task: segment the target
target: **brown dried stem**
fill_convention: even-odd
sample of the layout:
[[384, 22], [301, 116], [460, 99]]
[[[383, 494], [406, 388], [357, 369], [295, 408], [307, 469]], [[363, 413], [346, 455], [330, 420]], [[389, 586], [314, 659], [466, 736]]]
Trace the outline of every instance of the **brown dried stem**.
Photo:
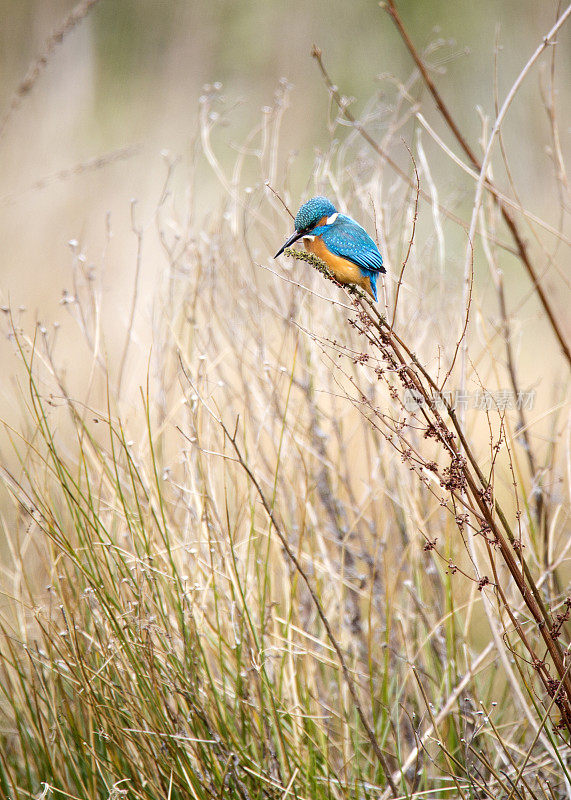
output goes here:
[[[484, 184], [491, 192], [495, 202], [499, 207], [504, 221], [514, 240], [518, 254], [528, 273], [530, 279], [567, 361], [571, 366], [571, 352], [569, 346], [557, 321], [535, 269], [530, 260], [527, 247], [511, 212], [498, 196], [497, 191], [489, 179], [485, 178]], [[408, 34], [396, 7], [394, 0], [386, 0], [385, 7], [395, 24], [403, 41], [421, 74], [424, 81], [446, 123], [475, 168], [480, 172], [482, 165], [460, 130], [435, 85], [423, 61]]]
[[[352, 323], [367, 339], [373, 348], [380, 350], [392, 373], [397, 375], [403, 387], [417, 393], [423, 400], [421, 410], [433, 436], [440, 442], [449, 455], [460, 485], [445, 487], [452, 491], [459, 487], [470, 499], [471, 510], [476, 519], [484, 518], [489, 533], [484, 536], [488, 545], [488, 552], [491, 562], [493, 557], [490, 541], [499, 549], [505, 564], [543, 640], [562, 686], [558, 707], [565, 727], [571, 734], [571, 679], [565, 663], [564, 652], [556, 636], [553, 618], [545, 604], [517, 539], [500, 504], [493, 496], [493, 487], [480, 468], [451, 402], [442, 398], [452, 428], [447, 425], [432, 398], [439, 393], [439, 387], [406, 344], [395, 332], [368, 297], [354, 287], [343, 287], [352, 295], [358, 317]], [[548, 695], [552, 696], [553, 687], [545, 662], [516, 620], [503, 589], [495, 579], [500, 599], [514, 626]], [[288, 248], [284, 253], [307, 262], [339, 286], [323, 261], [312, 254]]]

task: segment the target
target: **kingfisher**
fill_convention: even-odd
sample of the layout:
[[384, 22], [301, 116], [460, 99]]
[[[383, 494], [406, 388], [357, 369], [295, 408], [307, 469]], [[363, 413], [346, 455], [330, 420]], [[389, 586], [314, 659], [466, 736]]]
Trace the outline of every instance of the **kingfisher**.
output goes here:
[[386, 273], [381, 255], [374, 240], [368, 235], [364, 228], [349, 216], [339, 213], [333, 204], [325, 197], [317, 195], [301, 206], [294, 220], [295, 231], [276, 254], [275, 259], [288, 247], [301, 238], [306, 250], [316, 255], [325, 262], [339, 283], [359, 285], [376, 301], [377, 297], [377, 275]]

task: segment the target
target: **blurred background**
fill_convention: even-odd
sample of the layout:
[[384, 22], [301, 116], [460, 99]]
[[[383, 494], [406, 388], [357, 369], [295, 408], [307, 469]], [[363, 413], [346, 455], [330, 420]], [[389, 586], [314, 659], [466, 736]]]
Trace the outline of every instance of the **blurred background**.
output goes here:
[[[61, 292], [70, 290], [72, 256], [68, 242], [74, 239], [85, 260], [101, 268], [107, 330], [125, 329], [136, 266], [137, 239], [132, 230], [131, 201], [136, 200], [136, 225], [151, 226], [166, 176], [165, 154], [181, 160], [175, 182], [182, 196], [192, 182], [195, 188], [190, 203], [195, 232], [228, 201], [224, 187], [199, 151], [200, 98], [216, 84], [218, 113], [225, 117], [212, 136], [219, 164], [232, 168], [237, 152], [273, 101], [282, 79], [287, 80], [287, 114], [282, 124], [275, 166], [276, 189], [288, 182], [288, 197], [294, 212], [310, 187], [316, 153], [328, 147], [333, 113], [329, 96], [310, 51], [314, 41], [322, 48], [325, 63], [342, 93], [355, 98], [353, 112], [363, 113], [372, 97], [391, 106], [391, 75], [401, 82], [409, 80], [414, 68], [387, 14], [373, 0], [301, 2], [297, 0], [239, 3], [228, 0], [99, 0], [54, 48], [30, 92], [10, 111], [16, 90], [37, 58], [45, 52], [48, 37], [62, 25], [75, 4], [66, 0], [20, 0], [1, 3], [0, 116], [5, 122], [0, 143], [0, 235], [2, 240], [0, 302], [15, 309], [25, 306], [29, 321], [51, 323], [62, 319]], [[472, 145], [481, 153], [482, 119], [494, 117], [494, 65], [497, 40], [497, 91], [501, 102], [518, 73], [556, 17], [558, 2], [526, 0], [459, 2], [402, 0], [398, 5], [410, 34], [435, 71], [439, 87]], [[513, 180], [525, 206], [557, 228], [562, 221], [553, 161], [549, 154], [550, 130], [541, 95], [552, 67], [548, 53], [529, 77], [510, 110], [503, 135]], [[555, 64], [556, 101], [562, 152], [569, 148], [571, 67], [568, 28], [562, 29]], [[141, 267], [140, 323], [141, 353], [156, 278], [159, 243], [147, 235]], [[437, 179], [459, 204], [466, 190], [465, 179], [430, 141], [426, 148]], [[568, 303], [567, 286], [551, 266], [543, 279], [563, 325]], [[532, 300], [525, 309], [537, 319], [528, 346], [553, 350], [553, 340]], [[428, 98], [422, 111], [451, 148], [457, 149]], [[503, 267], [524, 296], [530, 288], [518, 264], [512, 277], [509, 257]], [[383, 138], [383, 117], [376, 115], [370, 129]], [[418, 81], [412, 88], [413, 97], [427, 99]], [[406, 166], [408, 157], [404, 147], [394, 156]], [[474, 186], [470, 186], [465, 208], [470, 209]], [[403, 128], [402, 136], [411, 142], [413, 133]], [[10, 348], [2, 347], [0, 357], [9, 358]], [[504, 171], [495, 178], [506, 188]]]

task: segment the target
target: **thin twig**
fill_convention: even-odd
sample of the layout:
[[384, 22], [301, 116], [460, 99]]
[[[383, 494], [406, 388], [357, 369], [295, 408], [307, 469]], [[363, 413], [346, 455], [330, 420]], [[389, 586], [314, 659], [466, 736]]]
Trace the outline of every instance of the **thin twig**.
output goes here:
[[420, 190], [420, 181], [417, 166], [412, 152], [407, 144], [403, 141], [409, 153], [414, 169], [416, 184], [416, 190], [411, 234], [408, 245], [407, 252], [402, 264], [398, 279], [391, 323], [391, 328], [394, 327], [396, 317], [399, 295], [405, 269], [409, 259], [414, 240], [418, 215], [418, 206]]
[[120, 398], [124, 371], [133, 330], [138, 295], [142, 258], [143, 232], [142, 228], [138, 227], [135, 222], [135, 211], [136, 201], [132, 199], [131, 206], [131, 220], [132, 230], [135, 234], [137, 239], [136, 267], [133, 288], [133, 293], [125, 343], [120, 364], [117, 385], [117, 398]]
[[265, 185], [279, 201], [292, 219], [295, 219], [295, 216], [290, 210], [286, 203], [281, 196], [272, 186], [269, 180], [265, 182]]
[[84, 0], [75, 6], [59, 28], [54, 31], [47, 40], [44, 51], [30, 66], [25, 77], [18, 86], [12, 97], [7, 109], [0, 123], [0, 139], [1, 139], [10, 120], [21, 104], [23, 100], [31, 91], [37, 82], [54, 52], [64, 39], [87, 15], [91, 9], [100, 0]]
[[137, 144], [125, 146], [58, 171], [45, 176], [22, 189], [0, 197], [0, 205], [9, 205], [16, 202], [26, 193], [42, 190], [53, 183], [67, 180], [75, 176], [100, 169], [118, 161], [125, 160], [137, 155], [141, 150], [141, 146]]

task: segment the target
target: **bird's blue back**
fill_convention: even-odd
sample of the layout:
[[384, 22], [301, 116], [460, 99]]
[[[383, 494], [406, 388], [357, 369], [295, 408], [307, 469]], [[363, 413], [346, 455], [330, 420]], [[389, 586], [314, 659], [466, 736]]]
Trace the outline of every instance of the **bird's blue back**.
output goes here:
[[318, 226], [312, 230], [312, 234], [320, 237], [331, 252], [354, 263], [366, 273], [373, 273], [376, 278], [376, 273], [385, 273], [386, 271], [383, 265], [382, 257], [375, 242], [357, 222], [347, 215], [339, 214], [333, 224]]

